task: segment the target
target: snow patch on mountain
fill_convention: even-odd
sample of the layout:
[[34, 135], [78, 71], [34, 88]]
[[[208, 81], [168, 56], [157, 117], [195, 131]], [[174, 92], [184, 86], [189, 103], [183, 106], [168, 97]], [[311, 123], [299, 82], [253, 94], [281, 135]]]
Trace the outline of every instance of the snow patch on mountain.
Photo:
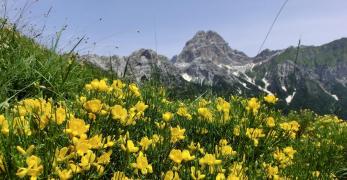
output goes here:
[[184, 74], [181, 74], [182, 78], [189, 82], [193, 79], [191, 76], [186, 73], [182, 73]]
[[285, 100], [286, 100], [287, 104], [290, 104], [296, 93], [296, 91], [294, 91], [292, 95], [287, 96]]

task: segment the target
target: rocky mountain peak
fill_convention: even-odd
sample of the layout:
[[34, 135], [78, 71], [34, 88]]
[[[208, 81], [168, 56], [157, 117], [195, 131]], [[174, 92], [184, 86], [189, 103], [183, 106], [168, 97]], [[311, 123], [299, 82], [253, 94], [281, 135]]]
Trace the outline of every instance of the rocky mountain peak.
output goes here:
[[280, 50], [274, 50], [266, 49], [262, 51], [257, 55], [253, 58], [253, 62], [255, 63], [267, 60], [273, 56], [279, 53], [280, 52], [282, 51]]
[[175, 63], [182, 64], [189, 64], [195, 62], [211, 62], [217, 65], [227, 65], [229, 66], [246, 64], [250, 58], [242, 52], [235, 50], [231, 49], [226, 41], [217, 33], [213, 31], [198, 31], [193, 38], [186, 43], [182, 51], [178, 56]]
[[198, 31], [191, 40], [189, 40], [186, 44], [186, 46], [194, 45], [198, 45], [199, 44], [200, 46], [213, 45], [227, 45], [227, 42], [217, 33], [213, 31]]

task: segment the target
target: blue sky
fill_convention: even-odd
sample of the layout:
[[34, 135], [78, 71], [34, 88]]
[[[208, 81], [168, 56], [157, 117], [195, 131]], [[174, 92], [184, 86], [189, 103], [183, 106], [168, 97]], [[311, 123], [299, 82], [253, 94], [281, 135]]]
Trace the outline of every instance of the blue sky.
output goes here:
[[[59, 48], [63, 51], [70, 49], [80, 36], [86, 35], [88, 39], [87, 43], [83, 42], [77, 49], [81, 54], [92, 53], [103, 55], [127, 55], [139, 48], [146, 48], [157, 49], [159, 53], [170, 57], [180, 52], [186, 42], [199, 30], [213, 30], [219, 33], [229, 44], [232, 48], [240, 50], [251, 56], [255, 56], [275, 16], [284, 0], [173, 0], [50, 0], [7, 0], [8, 15], [12, 20], [18, 18], [18, 11], [27, 1], [29, 5], [24, 12], [24, 17], [19, 23], [24, 24], [34, 24], [36, 30], [40, 30], [45, 24], [45, 29], [41, 42], [48, 45], [51, 39], [63, 26], [68, 25], [60, 40]], [[320, 45], [342, 37], [347, 37], [347, 0], [290, 0], [280, 16], [263, 48], [280, 49], [296, 44], [300, 36], [304, 45]], [[51, 8], [50, 14], [46, 18], [44, 14]], [[6, 0], [0, 0], [3, 4]], [[3, 7], [0, 12], [3, 14]]]

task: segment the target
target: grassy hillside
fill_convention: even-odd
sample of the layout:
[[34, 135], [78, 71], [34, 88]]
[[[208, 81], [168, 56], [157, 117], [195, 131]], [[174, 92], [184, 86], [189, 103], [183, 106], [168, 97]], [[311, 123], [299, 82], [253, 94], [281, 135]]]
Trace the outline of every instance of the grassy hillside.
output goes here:
[[74, 96], [73, 92], [77, 92], [82, 88], [84, 83], [96, 77], [105, 76], [105, 73], [97, 69], [85, 64], [78, 63], [74, 54], [59, 55], [55, 53], [55, 45], [53, 44], [51, 49], [48, 49], [38, 44], [32, 39], [23, 36], [14, 29], [14, 27], [0, 23], [0, 70], [1, 74], [0, 79], [0, 103], [10, 100], [19, 99], [38, 95], [46, 97], [63, 98]]
[[3, 27], [0, 31], [1, 38], [0, 59], [1, 106], [0, 115], [0, 177], [4, 179], [29, 178], [49, 179], [53, 178], [68, 179], [94, 179], [98, 178], [111, 179], [192, 179], [327, 179], [346, 176], [347, 158], [347, 123], [333, 116], [318, 116], [309, 111], [292, 112], [288, 116], [273, 108], [277, 100], [272, 96], [245, 99], [234, 96], [219, 98], [211, 94], [207, 97], [201, 97], [194, 99], [179, 100], [168, 97], [166, 90], [152, 83], [141, 85], [126, 83], [122, 80], [103, 79], [107, 74], [77, 62], [72, 54], [59, 55], [34, 43], [32, 39], [24, 37], [12, 29]]

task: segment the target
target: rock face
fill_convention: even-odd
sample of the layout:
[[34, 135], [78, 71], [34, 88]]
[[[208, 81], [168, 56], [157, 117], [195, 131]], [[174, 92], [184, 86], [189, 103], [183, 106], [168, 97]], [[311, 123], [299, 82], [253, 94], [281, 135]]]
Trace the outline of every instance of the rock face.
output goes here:
[[158, 55], [155, 51], [148, 49], [141, 49], [134, 52], [127, 57], [120, 57], [116, 56], [108, 57], [93, 55], [85, 55], [80, 58], [106, 71], [111, 71], [119, 77], [123, 77], [131, 80], [139, 82], [147, 80], [151, 78], [155, 73], [160, 74], [159, 79], [167, 85], [178, 84], [185, 80], [180, 76], [181, 71], [177, 68], [170, 62], [168, 58], [162, 55]]
[[160, 80], [166, 84], [179, 87], [189, 84], [196, 84], [209, 86], [216, 90], [220, 90], [227, 94], [238, 94], [246, 96], [254, 96], [271, 93], [275, 94], [281, 99], [278, 105], [285, 109], [291, 109], [308, 108], [314, 110], [319, 113], [334, 113], [347, 120], [347, 38], [343, 38], [321, 46], [301, 46], [299, 50], [295, 47], [290, 47], [283, 50], [265, 50], [255, 57], [249, 57], [242, 52], [230, 48], [227, 42], [219, 35], [215, 32], [211, 31], [199, 31], [192, 39], [187, 42], [181, 53], [174, 57], [170, 60], [164, 56], [156, 54], [154, 51], [143, 49], [136, 51], [127, 57], [120, 57], [116, 56], [108, 57], [100, 57], [95, 55], [83, 56], [85, 60], [105, 70], [110, 70], [119, 76], [129, 78], [139, 82], [151, 78], [154, 74], [159, 74]]
[[129, 78], [134, 79], [137, 81], [141, 81], [150, 79], [154, 72], [160, 74], [159, 78], [160, 78], [163, 83], [164, 80], [167, 84], [178, 83], [183, 80], [179, 75], [181, 71], [171, 63], [168, 58], [162, 55], [158, 55], [155, 51], [146, 49], [140, 49], [140, 50], [133, 52], [130, 56], [126, 58], [128, 62], [125, 72], [126, 77], [131, 77]]

